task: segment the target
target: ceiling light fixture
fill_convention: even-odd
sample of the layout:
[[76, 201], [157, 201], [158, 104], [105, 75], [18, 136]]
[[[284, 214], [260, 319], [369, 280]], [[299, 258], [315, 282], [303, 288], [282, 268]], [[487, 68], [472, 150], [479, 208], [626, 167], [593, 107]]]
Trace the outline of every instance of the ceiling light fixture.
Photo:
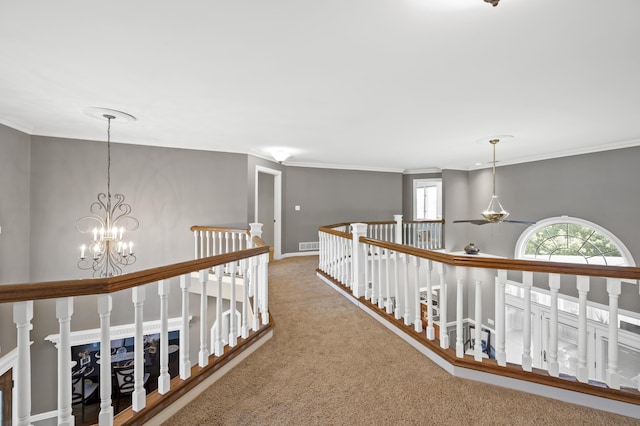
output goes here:
[[283, 149], [278, 149], [271, 152], [272, 157], [278, 162], [282, 164], [285, 160], [292, 156], [291, 155], [291, 154], [287, 151]]
[[489, 142], [493, 147], [493, 159], [492, 163], [493, 181], [493, 191], [491, 200], [487, 208], [481, 213], [484, 219], [458, 220], [453, 221], [453, 223], [463, 223], [465, 222], [480, 225], [491, 223], [515, 223], [529, 225], [535, 224], [535, 222], [525, 221], [506, 220], [510, 213], [504, 209], [498, 200], [498, 196], [496, 194], [496, 146], [501, 139], [512, 139], [512, 136], [505, 135], [503, 136], [492, 137]]
[[135, 217], [131, 216], [132, 207], [125, 202], [125, 197], [121, 194], [114, 194], [113, 199], [110, 191], [111, 167], [111, 154], [110, 137], [111, 123], [116, 120], [125, 121], [136, 121], [135, 117], [124, 112], [101, 108], [90, 107], [85, 110], [87, 114], [95, 118], [107, 120], [107, 192], [97, 194], [97, 200], [89, 206], [91, 214], [78, 219], [76, 223], [76, 228], [80, 233], [93, 235], [88, 247], [83, 244], [80, 249], [81, 253], [77, 266], [83, 270], [93, 270], [93, 277], [107, 277], [121, 275], [123, 267], [133, 264], [136, 260], [132, 241], [124, 242], [125, 231], [132, 231], [138, 228], [139, 222]]
[[488, 3], [489, 3], [494, 7], [498, 6], [499, 0], [483, 0]]

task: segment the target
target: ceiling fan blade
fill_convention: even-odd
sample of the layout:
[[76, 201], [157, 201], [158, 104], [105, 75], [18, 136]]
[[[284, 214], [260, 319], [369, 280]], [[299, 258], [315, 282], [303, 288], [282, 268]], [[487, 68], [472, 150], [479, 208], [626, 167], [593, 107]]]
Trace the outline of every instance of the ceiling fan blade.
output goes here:
[[536, 224], [536, 222], [528, 221], [507, 220], [505, 220], [501, 221], [504, 222], [506, 222], [518, 224], [528, 225], [532, 225]]
[[452, 222], [455, 223], [471, 223], [477, 225], [483, 225], [489, 223], [491, 223], [490, 222], [486, 220], [474, 219], [472, 220], [457, 220]]

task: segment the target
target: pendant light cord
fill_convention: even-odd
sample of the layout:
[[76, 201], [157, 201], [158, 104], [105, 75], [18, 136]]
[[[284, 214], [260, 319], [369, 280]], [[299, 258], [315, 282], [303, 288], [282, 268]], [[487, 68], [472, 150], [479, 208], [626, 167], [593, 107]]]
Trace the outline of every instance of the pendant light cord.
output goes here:
[[104, 117], [108, 120], [107, 137], [108, 135], [107, 144], [107, 192], [108, 202], [110, 203], [111, 196], [110, 189], [110, 167], [111, 163], [110, 136], [111, 120], [116, 118], [111, 115], [105, 114]]

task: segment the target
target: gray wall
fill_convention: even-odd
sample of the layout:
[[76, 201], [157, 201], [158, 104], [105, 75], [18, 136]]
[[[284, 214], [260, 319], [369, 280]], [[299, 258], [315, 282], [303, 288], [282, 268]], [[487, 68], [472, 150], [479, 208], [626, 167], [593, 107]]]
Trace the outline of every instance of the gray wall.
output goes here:
[[417, 179], [437, 179], [442, 177], [442, 173], [423, 173], [421, 174], [407, 174], [403, 175], [403, 179], [402, 202], [403, 202], [402, 209], [403, 220], [408, 221], [413, 220], [414, 201], [413, 186], [413, 181]]
[[[636, 167], [640, 159], [640, 147], [622, 149], [500, 167], [497, 168], [497, 193], [504, 208], [510, 212], [510, 219], [535, 221], [551, 217], [565, 215], [581, 218], [596, 223], [616, 235], [630, 251], [636, 262], [640, 265], [640, 230], [637, 213], [640, 209], [637, 183], [640, 179], [640, 170]], [[445, 194], [446, 246], [449, 251], [459, 251], [469, 242], [475, 242], [483, 252], [513, 258], [516, 241], [525, 229], [522, 225], [499, 224], [478, 226], [469, 224], [452, 224], [455, 219], [481, 218], [480, 213], [486, 208], [491, 196], [492, 175], [490, 169], [469, 172], [443, 171], [443, 190]], [[637, 286], [623, 285], [623, 295], [620, 299], [620, 308], [638, 312], [640, 301]], [[603, 282], [593, 281], [588, 299], [607, 304], [608, 297]], [[564, 278], [560, 292], [577, 297], [574, 281]], [[465, 196], [469, 201], [466, 218], [452, 204], [463, 204]], [[535, 286], [548, 288], [543, 276], [536, 278]], [[465, 194], [463, 182], [465, 173], [467, 177], [468, 194]]]
[[0, 196], [1, 200], [0, 205], [0, 283], [29, 282], [29, 254], [30, 176], [29, 171], [30, 153], [30, 136], [2, 125], [0, 125]]
[[[193, 236], [189, 229], [193, 224], [238, 227], [247, 227], [248, 216], [246, 199], [247, 177], [246, 155], [117, 144], [112, 144], [111, 193], [123, 193], [140, 223], [139, 229], [131, 233], [139, 260], [126, 270], [130, 272], [193, 258]], [[77, 270], [76, 263], [80, 246], [90, 239], [74, 229], [76, 219], [89, 213], [89, 208], [99, 192], [106, 192], [106, 143], [32, 136], [31, 149], [31, 282], [91, 277], [90, 272]], [[51, 409], [56, 405], [46, 396], [55, 394], [55, 368], [56, 351], [52, 344], [43, 340], [48, 335], [58, 333], [54, 301], [35, 302], [32, 337], [33, 373], [38, 379], [38, 386], [34, 386], [34, 413]], [[76, 300], [72, 324], [72, 330], [98, 328], [96, 297], [83, 297]], [[112, 325], [132, 323], [133, 315], [130, 290], [114, 294]], [[156, 286], [149, 284], [144, 309], [144, 320], [159, 319], [159, 302]], [[170, 297], [169, 316], [180, 316], [180, 297]], [[197, 327], [199, 319], [195, 318], [190, 327]], [[172, 294], [178, 294], [175, 282]]]
[[[402, 175], [398, 173], [375, 172], [295, 167], [288, 167], [285, 181], [283, 217], [284, 229], [283, 234], [283, 253], [298, 252], [298, 242], [318, 241], [318, 227], [340, 222], [375, 221], [393, 221], [393, 215], [402, 213]], [[294, 211], [294, 205], [301, 205], [301, 211]]]
[[[111, 192], [124, 194], [128, 203], [132, 206], [132, 213], [140, 222], [140, 228], [129, 235], [135, 244], [138, 260], [128, 271], [139, 270], [193, 258], [193, 237], [189, 229], [191, 225], [208, 225], [246, 227], [248, 218], [246, 199], [247, 177], [246, 155], [117, 144], [112, 143]], [[80, 246], [89, 239], [75, 230], [75, 220], [89, 213], [89, 208], [99, 192], [106, 192], [106, 143], [54, 138], [32, 137], [31, 159], [31, 280], [35, 281], [90, 277], [89, 273], [77, 270], [76, 263]]]

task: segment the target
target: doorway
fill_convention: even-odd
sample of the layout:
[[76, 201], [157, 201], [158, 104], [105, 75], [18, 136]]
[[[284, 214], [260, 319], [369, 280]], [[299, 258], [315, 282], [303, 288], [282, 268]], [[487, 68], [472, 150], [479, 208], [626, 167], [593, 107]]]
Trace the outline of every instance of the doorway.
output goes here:
[[273, 256], [276, 260], [282, 258], [281, 245], [281, 201], [282, 197], [281, 190], [282, 173], [281, 171], [261, 166], [256, 166], [255, 181], [255, 211], [254, 220], [263, 224], [263, 240], [269, 245], [273, 247]]

